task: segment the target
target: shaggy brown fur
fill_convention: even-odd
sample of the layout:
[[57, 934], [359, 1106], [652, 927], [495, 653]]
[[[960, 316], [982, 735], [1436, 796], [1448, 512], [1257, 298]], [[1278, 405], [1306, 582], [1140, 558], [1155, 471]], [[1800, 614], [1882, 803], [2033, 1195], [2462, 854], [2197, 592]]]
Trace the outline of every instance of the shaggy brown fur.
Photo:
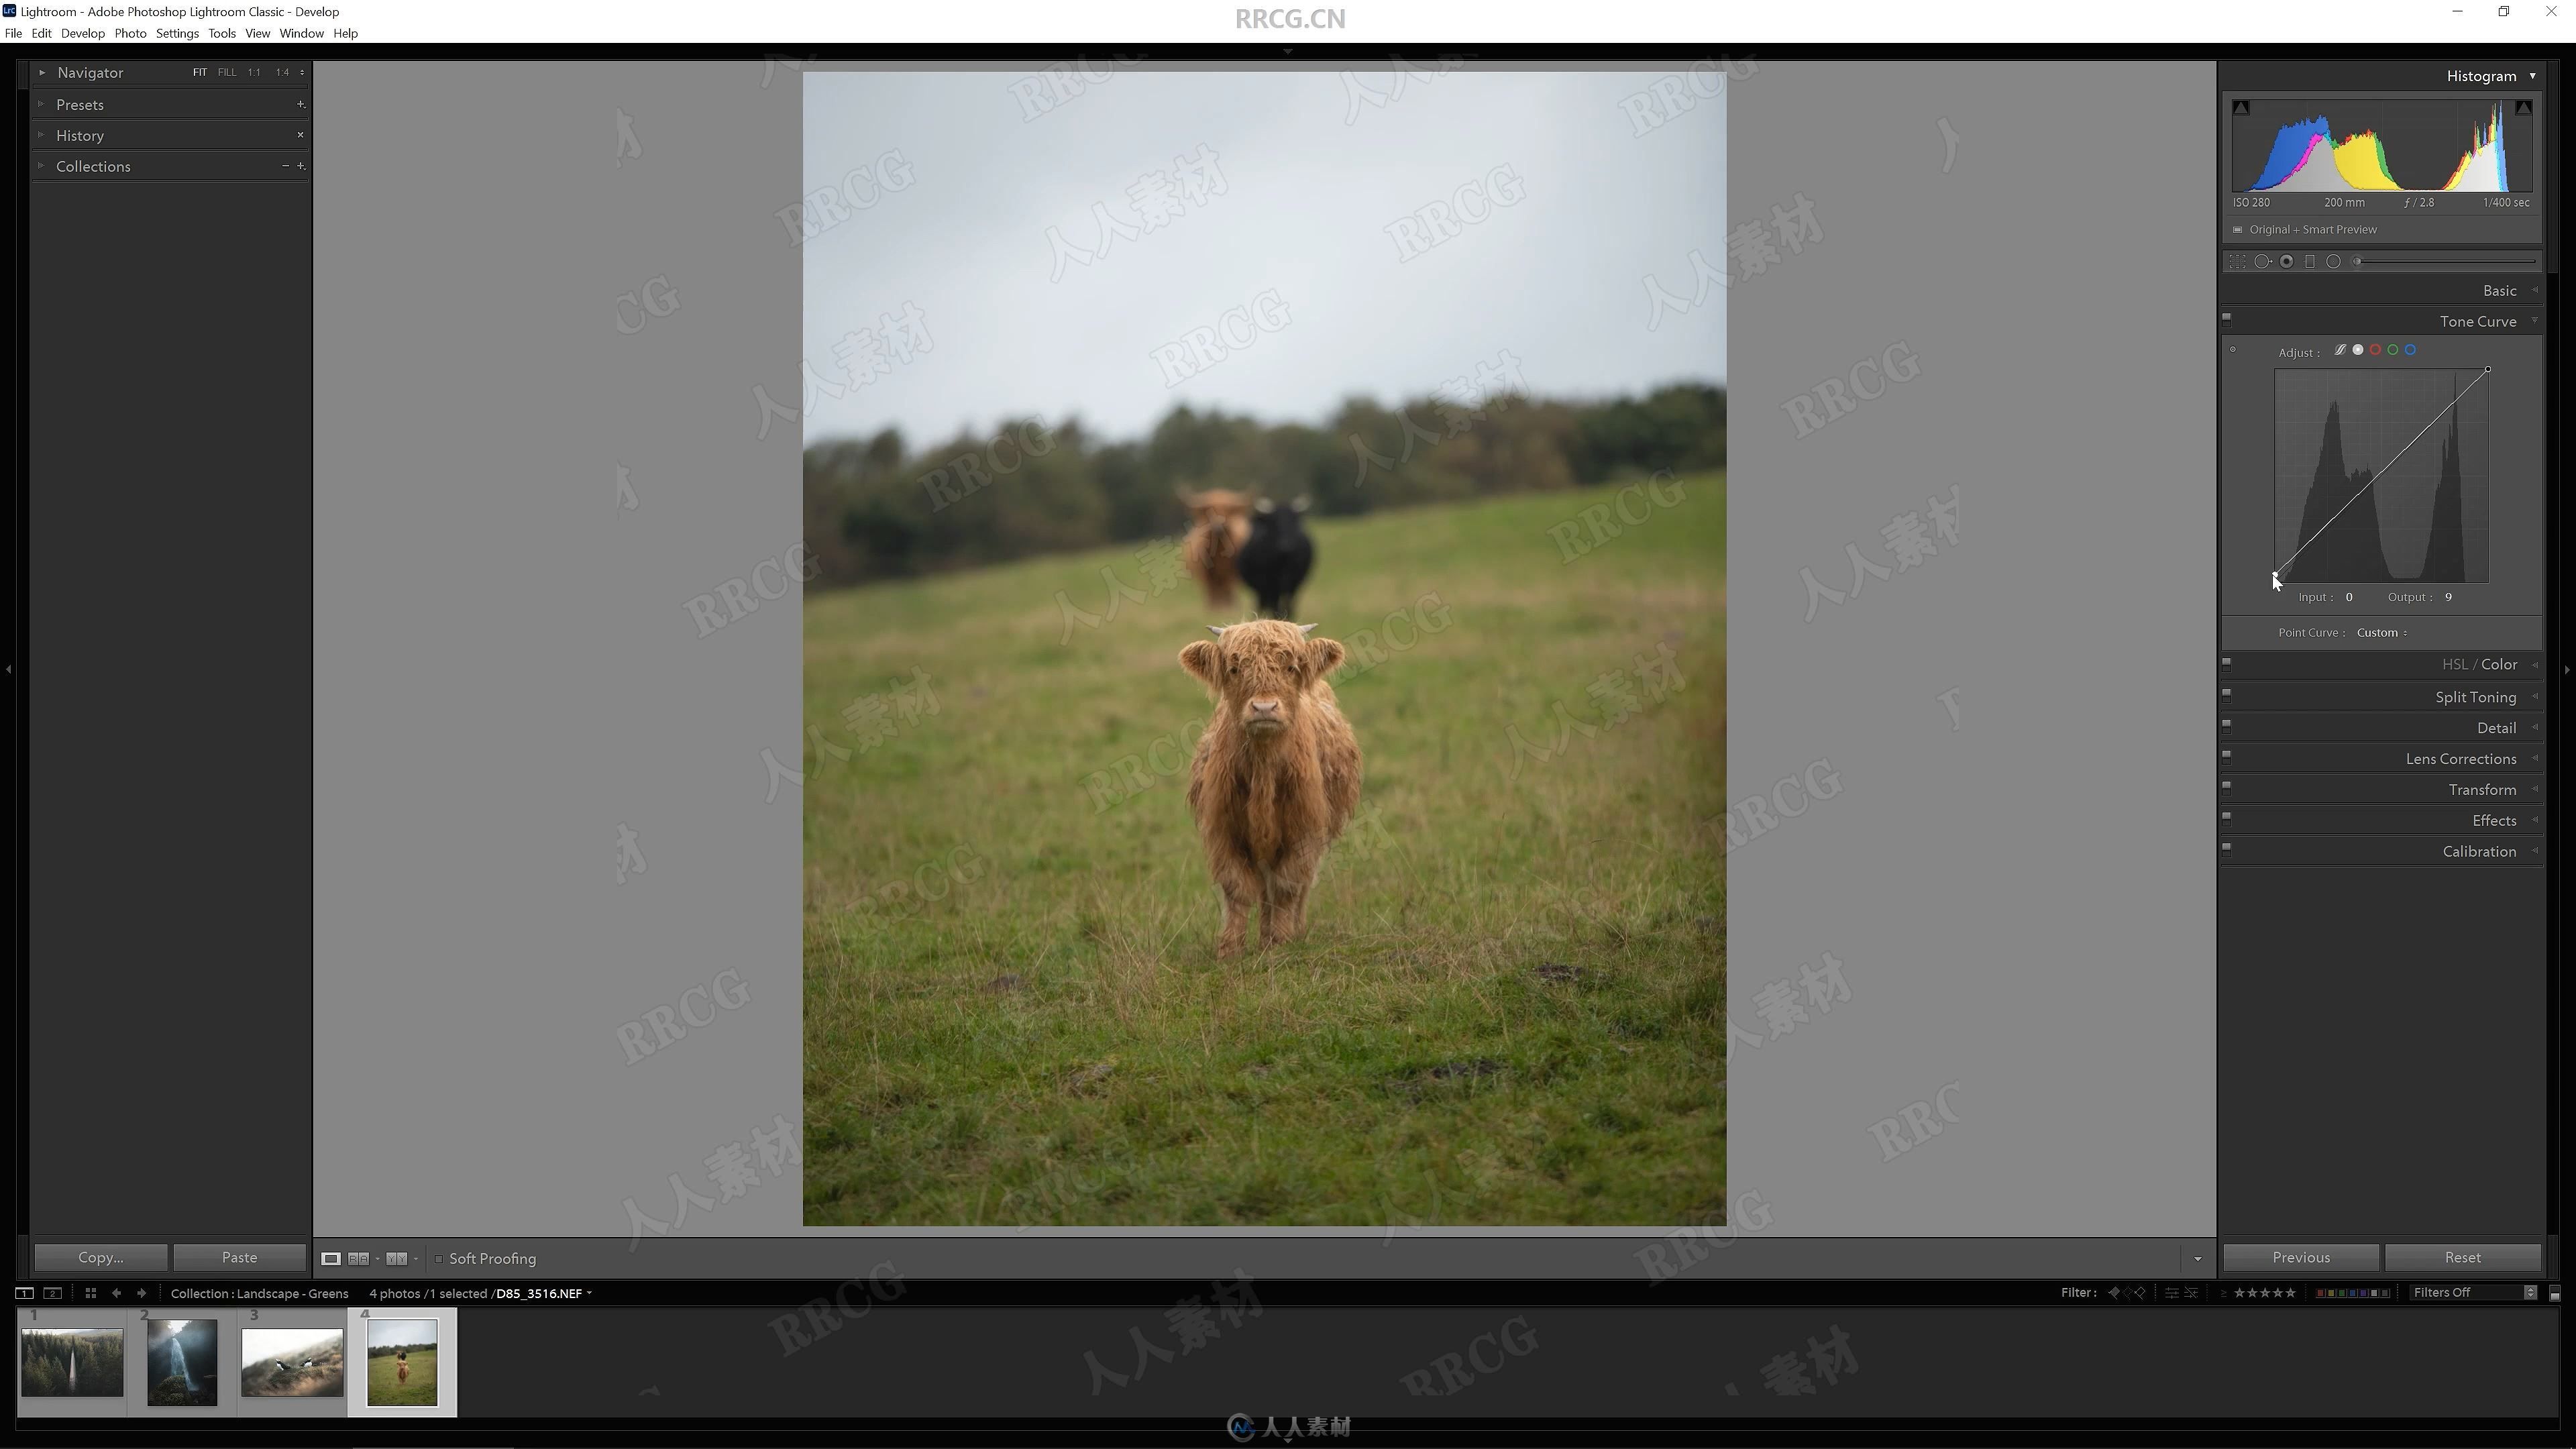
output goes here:
[[1190, 510], [1193, 525], [1183, 544], [1184, 560], [1193, 576], [1201, 582], [1209, 604], [1229, 611], [1234, 607], [1237, 581], [1237, 558], [1249, 533], [1251, 498], [1244, 493], [1226, 490], [1211, 490], [1195, 493], [1177, 489], [1177, 495]]
[[1242, 949], [1251, 908], [1261, 903], [1261, 946], [1295, 939], [1304, 930], [1306, 899], [1328, 848], [1356, 808], [1361, 784], [1361, 752], [1326, 676], [1346, 658], [1340, 642], [1306, 635], [1311, 626], [1264, 620], [1233, 625], [1180, 650], [1181, 666], [1208, 687], [1217, 704], [1193, 758], [1188, 796], [1225, 910], [1216, 955], [1231, 958]]

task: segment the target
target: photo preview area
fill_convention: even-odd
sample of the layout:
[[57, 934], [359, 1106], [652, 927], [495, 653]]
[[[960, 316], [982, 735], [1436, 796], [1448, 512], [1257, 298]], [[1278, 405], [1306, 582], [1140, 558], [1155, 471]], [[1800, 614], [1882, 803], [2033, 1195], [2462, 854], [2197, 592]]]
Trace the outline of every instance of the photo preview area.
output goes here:
[[[20, 1437], [514, 1443], [606, 1437], [1702, 1443], [1712, 1434], [2561, 1440], [2558, 1318], [2558, 112], [2546, 7], [2365, 17], [2325, 41], [2299, 16], [1863, 10], [1858, 41], [1793, 16], [1131, 7], [1103, 19], [1003, 1], [964, 23], [942, 14], [350, 11], [347, 36], [248, 35], [252, 17], [0, 16], [20, 61]], [[232, 837], [138, 878], [132, 832], [171, 820]], [[166, 649], [173, 596], [261, 623]], [[2395, 1008], [2466, 980], [2483, 1010], [2433, 1030]], [[122, 387], [144, 354], [185, 387]]]

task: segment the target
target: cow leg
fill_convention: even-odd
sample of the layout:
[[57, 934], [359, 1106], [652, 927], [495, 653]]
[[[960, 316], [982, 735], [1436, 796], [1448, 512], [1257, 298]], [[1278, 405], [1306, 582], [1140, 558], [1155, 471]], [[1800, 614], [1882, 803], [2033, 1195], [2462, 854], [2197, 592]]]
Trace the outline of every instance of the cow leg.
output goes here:
[[1261, 945], [1264, 949], [1294, 938], [1294, 920], [1298, 912], [1296, 886], [1282, 874], [1274, 874], [1266, 885], [1262, 913]]
[[[1262, 895], [1260, 879], [1248, 858], [1233, 850], [1210, 850], [1211, 869], [1223, 903], [1224, 919], [1215, 954], [1221, 959], [1234, 957], [1242, 951], [1251, 911]], [[1264, 912], [1265, 944], [1269, 914]]]
[[1282, 878], [1274, 881], [1264, 908], [1262, 945], [1266, 947], [1295, 940], [1302, 933], [1304, 914], [1304, 886]]
[[1294, 849], [1270, 877], [1263, 918], [1263, 945], [1293, 941], [1304, 934], [1306, 904], [1323, 859], [1324, 843], [1318, 842], [1310, 847]]

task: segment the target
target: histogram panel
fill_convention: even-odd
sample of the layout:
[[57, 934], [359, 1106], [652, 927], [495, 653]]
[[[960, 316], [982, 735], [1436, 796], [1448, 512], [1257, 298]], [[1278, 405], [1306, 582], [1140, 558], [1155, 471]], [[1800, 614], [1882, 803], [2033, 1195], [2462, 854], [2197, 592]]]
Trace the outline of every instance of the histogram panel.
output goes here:
[[2250, 100], [2231, 120], [2232, 172], [2239, 192], [2528, 192], [2532, 121], [2527, 99], [2393, 99], [2346, 99], [2308, 101]]

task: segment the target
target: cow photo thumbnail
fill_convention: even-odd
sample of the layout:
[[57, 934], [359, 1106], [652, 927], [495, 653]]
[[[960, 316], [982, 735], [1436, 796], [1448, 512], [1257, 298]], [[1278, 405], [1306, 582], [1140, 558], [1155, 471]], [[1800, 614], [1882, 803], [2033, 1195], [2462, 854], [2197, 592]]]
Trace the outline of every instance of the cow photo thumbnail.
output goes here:
[[277, 1398], [338, 1398], [344, 1396], [344, 1335], [341, 1329], [282, 1328], [243, 1330], [242, 1394], [246, 1397]]
[[[1695, 70], [1688, 109], [1634, 105], [1661, 73], [1493, 71], [1462, 63], [1260, 72], [1102, 60], [1044, 72], [807, 72], [804, 201], [779, 215], [803, 253], [803, 649], [804, 1221], [811, 1225], [1485, 1226], [1722, 1223], [1726, 1196], [1726, 67]], [[710, 594], [690, 606], [710, 649], [770, 621]]]
[[438, 1402], [438, 1322], [430, 1319], [374, 1319], [369, 1322], [368, 1405], [379, 1407], [435, 1407]]

